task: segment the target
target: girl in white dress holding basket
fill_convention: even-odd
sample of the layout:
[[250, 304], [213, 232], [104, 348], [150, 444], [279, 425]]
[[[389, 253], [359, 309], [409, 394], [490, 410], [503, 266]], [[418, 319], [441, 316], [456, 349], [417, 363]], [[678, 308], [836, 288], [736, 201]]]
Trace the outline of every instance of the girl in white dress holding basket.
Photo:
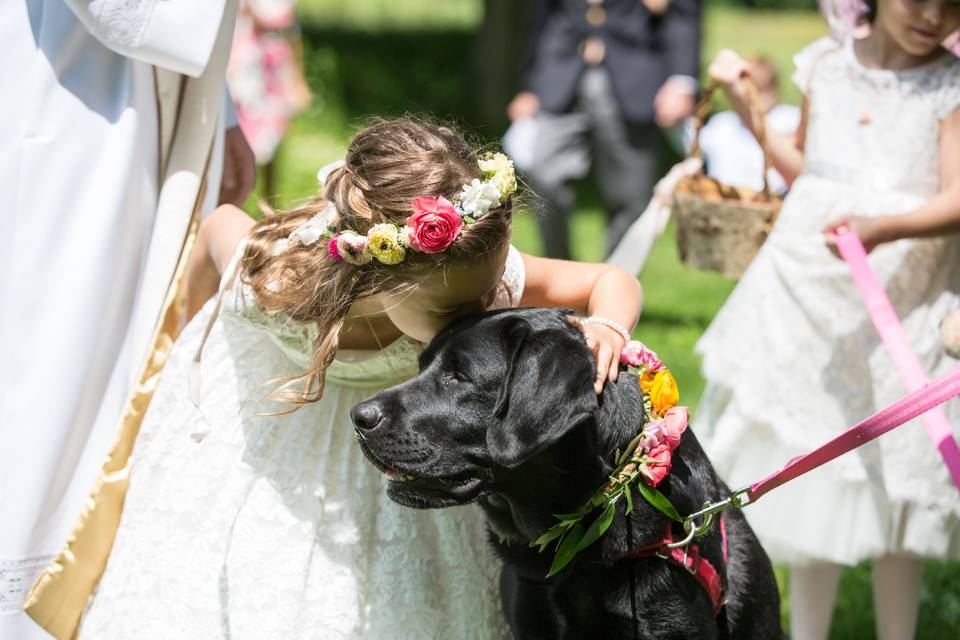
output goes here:
[[[960, 4], [955, 0], [881, 0], [870, 8], [871, 34], [862, 40], [819, 40], [797, 55], [795, 80], [805, 95], [803, 120], [796, 139], [769, 135], [774, 166], [793, 183], [771, 235], [699, 343], [707, 385], [695, 424], [707, 435], [709, 452], [722, 476], [735, 488], [755, 481], [906, 393], [857, 293], [846, 264], [833, 255], [831, 232], [843, 224], [854, 227], [871, 253], [870, 262], [889, 295], [926, 372], [933, 378], [956, 365], [942, 354], [937, 325], [957, 305], [960, 282], [960, 241], [949, 233], [960, 229], [960, 61], [939, 44], [960, 26]], [[872, 560], [878, 637], [913, 638], [923, 558], [960, 560], [960, 496], [919, 420], [778, 490], [777, 495], [748, 508], [746, 514], [774, 561], [791, 564], [792, 638], [827, 638], [841, 566]], [[735, 53], [725, 50], [709, 69], [751, 127], [741, 79], [747, 67]], [[960, 404], [956, 400], [945, 406], [955, 430], [960, 423]]]
[[348, 413], [354, 404], [417, 373], [417, 350], [449, 321], [472, 311], [517, 305], [570, 307], [594, 315], [580, 322], [598, 360], [597, 388], [616, 375], [621, 350], [640, 311], [640, 287], [633, 277], [613, 267], [545, 260], [522, 255], [509, 245], [514, 177], [512, 164], [502, 153], [478, 157], [456, 132], [403, 118], [373, 125], [355, 135], [344, 162], [326, 173], [323, 197], [255, 224], [238, 208], [221, 207], [202, 225], [192, 260], [188, 306], [195, 310], [222, 281], [218, 301], [205, 304], [175, 346], [137, 440], [123, 515], [104, 575], [80, 626], [80, 638], [392, 638], [498, 638], [508, 633], [499, 609], [498, 562], [491, 554], [481, 513], [476, 506], [419, 512], [392, 503], [386, 494], [387, 477], [362, 457]]

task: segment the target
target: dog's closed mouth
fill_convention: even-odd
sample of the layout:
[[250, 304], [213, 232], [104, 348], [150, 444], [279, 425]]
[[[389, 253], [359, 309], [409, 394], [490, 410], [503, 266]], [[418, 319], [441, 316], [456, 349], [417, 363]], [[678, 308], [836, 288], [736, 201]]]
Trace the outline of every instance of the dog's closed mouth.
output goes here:
[[358, 435], [358, 440], [360, 444], [361, 450], [369, 461], [387, 477], [390, 482], [399, 484], [419, 481], [418, 484], [425, 485], [425, 488], [440, 489], [451, 486], [456, 487], [469, 484], [474, 480], [470, 478], [458, 481], [453, 479], [448, 480], [437, 478], [438, 479], [423, 478], [410, 474], [389, 465], [381, 460], [372, 452], [363, 438]]
[[416, 508], [434, 508], [472, 502], [485, 493], [485, 483], [482, 479], [473, 477], [460, 480], [446, 479], [429, 479], [412, 477], [412, 479], [400, 481], [391, 480], [387, 488], [388, 495], [395, 501], [401, 504]]

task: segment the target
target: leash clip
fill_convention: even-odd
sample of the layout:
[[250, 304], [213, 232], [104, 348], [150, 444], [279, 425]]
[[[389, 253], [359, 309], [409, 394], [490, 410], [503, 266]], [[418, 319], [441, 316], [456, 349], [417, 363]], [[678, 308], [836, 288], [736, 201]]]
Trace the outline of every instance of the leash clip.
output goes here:
[[682, 540], [666, 544], [669, 549], [684, 548], [689, 546], [695, 538], [706, 534], [710, 529], [716, 515], [730, 509], [739, 509], [751, 502], [749, 492], [751, 486], [745, 486], [733, 492], [725, 499], [712, 503], [706, 503], [702, 509], [686, 517], [683, 522], [683, 527], [687, 534]]

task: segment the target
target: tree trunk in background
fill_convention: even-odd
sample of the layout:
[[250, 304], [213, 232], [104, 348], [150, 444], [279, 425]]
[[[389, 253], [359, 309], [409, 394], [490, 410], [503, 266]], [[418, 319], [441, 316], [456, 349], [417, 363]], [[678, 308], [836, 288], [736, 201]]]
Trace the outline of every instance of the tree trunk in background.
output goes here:
[[474, 97], [476, 101], [477, 127], [484, 135], [495, 136], [501, 134], [507, 123], [505, 108], [518, 89], [521, 72], [527, 57], [530, 44], [527, 40], [529, 31], [529, 22], [532, 18], [531, 3], [524, 0], [484, 0], [484, 18], [474, 43], [472, 70], [473, 80], [470, 84], [475, 90]]

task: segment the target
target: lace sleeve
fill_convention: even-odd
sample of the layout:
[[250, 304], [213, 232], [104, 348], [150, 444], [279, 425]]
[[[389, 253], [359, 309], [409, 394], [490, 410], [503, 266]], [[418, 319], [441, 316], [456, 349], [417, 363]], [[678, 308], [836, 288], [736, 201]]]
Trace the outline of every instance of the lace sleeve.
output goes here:
[[504, 272], [493, 303], [492, 308], [499, 309], [514, 307], [518, 306], [523, 295], [525, 284], [525, 270], [522, 255], [512, 244], [509, 249]]
[[307, 366], [310, 362], [318, 335], [318, 330], [315, 324], [306, 324], [295, 321], [281, 313], [268, 313], [257, 302], [255, 293], [240, 277], [240, 262], [247, 240], [242, 240], [221, 280], [222, 312], [225, 316], [252, 326], [265, 332], [273, 343], [293, 362], [299, 366]]
[[815, 41], [796, 54], [793, 59], [795, 70], [791, 79], [804, 95], [809, 95], [810, 88], [817, 64], [824, 55], [840, 49], [840, 43], [832, 37], [826, 36]]

